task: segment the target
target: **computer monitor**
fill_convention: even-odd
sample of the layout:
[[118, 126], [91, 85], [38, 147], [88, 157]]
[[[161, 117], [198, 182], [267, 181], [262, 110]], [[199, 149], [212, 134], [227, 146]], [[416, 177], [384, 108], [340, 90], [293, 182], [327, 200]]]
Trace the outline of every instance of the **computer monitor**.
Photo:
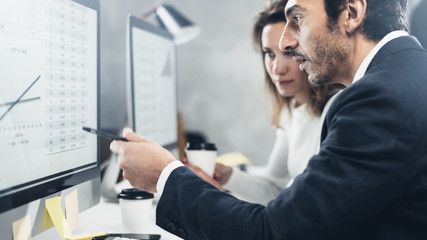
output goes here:
[[[79, 210], [82, 211], [98, 203], [100, 198], [99, 139], [82, 131], [82, 125], [99, 128], [99, 2], [95, 0], [5, 0], [0, 2], [0, 149], [1, 156], [0, 177], [0, 228], [1, 238], [12, 239], [12, 223], [25, 216], [30, 216], [33, 237], [46, 230], [41, 220], [45, 217], [45, 199], [56, 196], [65, 195], [77, 189]], [[57, 232], [51, 228], [48, 232]]]
[[164, 147], [171, 150], [176, 147], [178, 142], [177, 103], [176, 51], [173, 36], [167, 31], [157, 27], [134, 16], [129, 16], [128, 21], [127, 36], [128, 94], [128, 119], [135, 132], [147, 138], [155, 141]]

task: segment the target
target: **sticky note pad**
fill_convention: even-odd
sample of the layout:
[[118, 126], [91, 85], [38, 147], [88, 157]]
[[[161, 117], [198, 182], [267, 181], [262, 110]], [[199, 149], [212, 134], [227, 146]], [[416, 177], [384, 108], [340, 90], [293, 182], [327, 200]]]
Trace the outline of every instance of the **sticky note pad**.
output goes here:
[[99, 233], [94, 233], [90, 234], [84, 234], [76, 235], [69, 237], [66, 238], [66, 240], [90, 240], [95, 237], [99, 237], [108, 235], [109, 234]]
[[42, 222], [42, 231], [44, 231], [53, 227], [54, 227], [54, 225], [48, 212], [46, 207], [45, 206]]
[[18, 220], [13, 223], [13, 239], [16, 240], [30, 240], [31, 238], [31, 220], [30, 216], [25, 216], [25, 217]]
[[78, 224], [78, 217], [79, 211], [78, 200], [78, 196], [77, 189], [75, 190], [65, 197], [65, 215], [71, 232], [77, 228]]
[[61, 206], [61, 198], [60, 196], [58, 197], [50, 198], [45, 201], [46, 208], [53, 223], [60, 235], [63, 239], [67, 237], [71, 236], [71, 231], [63, 213]]
[[216, 162], [219, 163], [223, 164], [227, 166], [235, 166], [249, 163], [249, 160], [245, 156], [240, 153], [236, 152], [230, 152], [232, 153], [223, 154], [219, 156], [216, 158]]

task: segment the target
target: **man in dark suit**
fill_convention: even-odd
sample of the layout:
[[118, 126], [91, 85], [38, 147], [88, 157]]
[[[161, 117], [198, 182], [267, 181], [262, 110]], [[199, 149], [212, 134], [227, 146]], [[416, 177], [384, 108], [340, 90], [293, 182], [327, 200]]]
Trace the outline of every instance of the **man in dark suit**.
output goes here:
[[153, 142], [137, 135], [127, 128], [123, 132], [129, 142], [112, 142], [111, 150], [119, 154], [124, 175], [134, 186], [153, 192], [163, 191], [157, 207], [157, 225], [185, 239], [400, 239], [427, 239], [427, 54], [415, 38], [407, 34], [406, 0], [290, 0], [286, 6], [287, 23], [280, 45], [282, 50], [290, 52], [300, 64], [300, 69], [308, 73], [310, 83], [316, 85], [331, 82], [339, 82], [349, 86], [337, 96], [327, 113], [322, 130], [320, 152], [311, 159], [305, 171], [296, 178], [292, 186], [284, 190], [266, 206], [248, 203], [221, 192], [199, 178], [186, 167], [181, 167], [171, 154]]

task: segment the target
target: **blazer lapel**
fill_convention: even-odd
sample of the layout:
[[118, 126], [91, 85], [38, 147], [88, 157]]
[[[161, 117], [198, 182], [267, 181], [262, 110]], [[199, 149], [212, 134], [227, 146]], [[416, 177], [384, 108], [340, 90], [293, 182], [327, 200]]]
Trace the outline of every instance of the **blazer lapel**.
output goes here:
[[367, 73], [374, 66], [378, 64], [380, 62], [387, 56], [400, 51], [411, 50], [409, 49], [425, 51], [417, 39], [413, 36], [404, 36], [392, 40], [384, 45], [378, 52], [374, 57], [367, 69]]

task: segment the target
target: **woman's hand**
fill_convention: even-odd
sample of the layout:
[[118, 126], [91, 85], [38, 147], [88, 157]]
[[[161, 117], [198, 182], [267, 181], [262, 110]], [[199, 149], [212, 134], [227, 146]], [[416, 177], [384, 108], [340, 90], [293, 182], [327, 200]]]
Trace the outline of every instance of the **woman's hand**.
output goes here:
[[228, 182], [229, 179], [232, 173], [232, 167], [226, 166], [222, 164], [218, 163], [216, 163], [214, 175], [214, 177], [218, 182], [221, 185], [223, 185]]
[[186, 161], [185, 165], [191, 169], [193, 171], [201, 178], [205, 181], [209, 183], [217, 188], [222, 191], [224, 191], [224, 189], [215, 179], [210, 176], [200, 168], [195, 165], [192, 164], [187, 161]]

